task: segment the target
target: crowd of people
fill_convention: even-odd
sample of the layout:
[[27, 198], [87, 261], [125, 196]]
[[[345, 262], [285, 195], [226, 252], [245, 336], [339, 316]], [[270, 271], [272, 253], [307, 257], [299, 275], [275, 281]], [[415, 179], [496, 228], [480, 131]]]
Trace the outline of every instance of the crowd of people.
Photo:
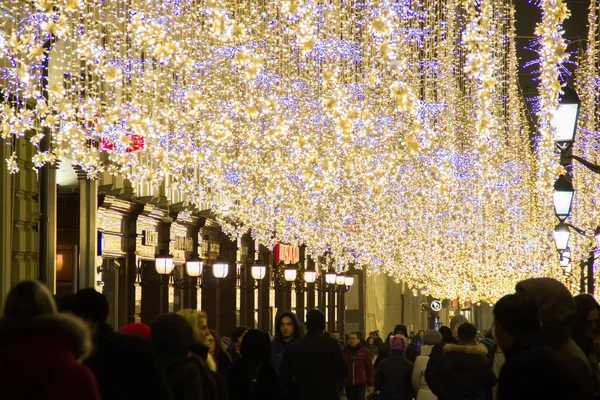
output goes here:
[[33, 280], [16, 284], [7, 297], [0, 326], [0, 399], [80, 399], [262, 400], [362, 400], [366, 397], [382, 400], [493, 400], [562, 399], [584, 400], [600, 398], [599, 329], [600, 307], [593, 296], [584, 294], [573, 297], [562, 283], [546, 277], [521, 281], [513, 294], [506, 295], [494, 305], [494, 325], [482, 334], [461, 314], [454, 316], [447, 327], [409, 334], [405, 325], [399, 323], [384, 341], [376, 331], [366, 337], [359, 332], [349, 333], [342, 338], [337, 332], [326, 333], [325, 315], [319, 310], [309, 310], [302, 325], [294, 313], [287, 311], [278, 316], [273, 339], [267, 332], [238, 326], [227, 338], [210, 329], [206, 313], [198, 310], [187, 309], [159, 316], [151, 325], [131, 323], [117, 333], [106, 323], [110, 308], [105, 297], [94, 289], [85, 289], [61, 299], [55, 299], [45, 286]]

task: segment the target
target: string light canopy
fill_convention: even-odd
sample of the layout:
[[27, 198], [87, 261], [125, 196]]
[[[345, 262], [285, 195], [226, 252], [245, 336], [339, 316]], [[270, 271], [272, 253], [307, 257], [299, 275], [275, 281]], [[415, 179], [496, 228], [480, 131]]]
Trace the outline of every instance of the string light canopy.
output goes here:
[[[538, 32], [551, 59], [541, 67], [543, 118], [540, 139], [532, 151], [524, 105], [518, 91], [513, 6], [509, 0], [423, 0], [382, 0], [373, 2], [293, 0], [165, 0], [15, 0], [3, 6], [0, 34], [0, 75], [4, 100], [0, 109], [0, 134], [11, 146], [28, 131], [35, 146], [50, 132], [50, 149], [38, 151], [31, 160], [37, 166], [60, 159], [81, 166], [92, 178], [104, 173], [118, 174], [132, 181], [181, 192], [191, 206], [210, 203], [225, 231], [235, 237], [250, 231], [257, 242], [271, 248], [277, 243], [306, 244], [310, 255], [332, 254], [337, 262], [404, 280], [416, 291], [437, 297], [492, 301], [513, 289], [516, 281], [533, 276], [558, 276], [552, 240], [552, 186], [562, 171], [553, 150], [552, 126], [559, 88], [552, 69], [561, 42], [550, 42], [558, 26], [554, 7], [562, 1], [542, 1], [543, 20]], [[12, 172], [18, 171], [16, 152], [7, 161]]]

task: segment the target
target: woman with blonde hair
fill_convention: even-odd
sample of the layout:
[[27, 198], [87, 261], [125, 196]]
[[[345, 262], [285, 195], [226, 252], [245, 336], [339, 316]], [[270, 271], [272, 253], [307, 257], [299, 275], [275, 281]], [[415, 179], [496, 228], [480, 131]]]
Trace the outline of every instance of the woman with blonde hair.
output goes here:
[[217, 365], [208, 345], [206, 341], [207, 337], [211, 335], [208, 328], [206, 313], [200, 310], [188, 309], [184, 309], [177, 312], [177, 314], [185, 318], [193, 328], [194, 342], [191, 349], [192, 355], [203, 367], [202, 371], [203, 375], [204, 400], [217, 398], [220, 400], [227, 398], [226, 383], [223, 377], [217, 371]]
[[80, 320], [73, 316], [57, 313], [57, 308], [51, 293], [44, 285], [36, 281], [23, 281], [16, 285], [10, 292], [6, 300], [3, 317], [0, 323], [0, 371], [0, 392], [4, 398], [10, 399], [25, 398], [64, 399], [85, 399], [100, 400], [97, 384], [92, 372], [80, 362], [91, 352], [91, 335], [88, 327]]

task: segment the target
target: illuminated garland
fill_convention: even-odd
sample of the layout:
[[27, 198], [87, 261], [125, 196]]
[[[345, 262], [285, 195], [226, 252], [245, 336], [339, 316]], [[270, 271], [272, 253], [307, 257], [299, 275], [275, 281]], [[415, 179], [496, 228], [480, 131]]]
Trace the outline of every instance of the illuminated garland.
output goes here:
[[293, 283], [295, 291], [300, 293], [306, 291], [306, 284], [304, 281], [304, 273], [305, 269], [303, 265], [299, 262], [295, 264], [287, 264], [282, 261], [274, 268], [274, 277], [275, 281], [279, 288], [284, 289], [289, 288], [291, 283], [286, 281], [284, 271], [288, 268], [292, 268], [296, 269], [296, 278]]

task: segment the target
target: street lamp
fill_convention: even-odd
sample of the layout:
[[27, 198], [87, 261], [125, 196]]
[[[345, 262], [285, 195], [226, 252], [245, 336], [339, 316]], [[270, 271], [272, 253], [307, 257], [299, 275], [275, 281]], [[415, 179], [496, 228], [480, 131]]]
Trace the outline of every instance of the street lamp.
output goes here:
[[158, 274], [165, 275], [170, 275], [174, 268], [173, 257], [168, 252], [162, 251], [155, 257], [155, 269]]
[[345, 286], [349, 287], [353, 285], [354, 281], [354, 277], [352, 276], [346, 276], [345, 279]]
[[576, 132], [578, 115], [581, 101], [576, 92], [573, 88], [568, 86], [563, 88], [563, 95], [560, 101], [558, 108], [554, 111], [553, 126], [555, 129], [555, 140], [560, 148], [563, 149], [573, 142]]
[[316, 271], [312, 270], [305, 270], [304, 273], [304, 279], [306, 283], [314, 283], [316, 280], [316, 275], [317, 277]]
[[597, 248], [600, 249], [600, 227], [599, 225], [596, 229], [594, 234], [596, 242]]
[[554, 234], [556, 245], [557, 250], [561, 253], [567, 249], [570, 235], [570, 231], [568, 226], [561, 221], [555, 228]]
[[334, 285], [336, 282], [336, 276], [337, 276], [335, 272], [329, 272], [325, 274], [325, 279], [326, 283], [330, 285]]
[[286, 268], [284, 271], [284, 279], [288, 282], [292, 282], [296, 280], [297, 276], [297, 270], [294, 268]]
[[193, 255], [190, 259], [186, 261], [186, 271], [189, 277], [197, 277], [201, 275], [202, 275], [203, 269], [203, 262], [197, 255]]
[[251, 269], [251, 277], [257, 281], [261, 280], [265, 277], [266, 273], [266, 268], [265, 266], [254, 265]]
[[564, 221], [569, 215], [571, 211], [574, 192], [573, 185], [565, 175], [561, 175], [557, 180], [554, 185], [554, 191], [553, 198], [554, 202], [555, 212], [560, 221]]
[[335, 284], [338, 286], [344, 286], [345, 284], [345, 276], [343, 275], [337, 275], [335, 280]]
[[225, 278], [228, 274], [229, 265], [226, 263], [218, 263], [214, 264], [212, 269], [213, 275], [216, 279], [221, 279]]

